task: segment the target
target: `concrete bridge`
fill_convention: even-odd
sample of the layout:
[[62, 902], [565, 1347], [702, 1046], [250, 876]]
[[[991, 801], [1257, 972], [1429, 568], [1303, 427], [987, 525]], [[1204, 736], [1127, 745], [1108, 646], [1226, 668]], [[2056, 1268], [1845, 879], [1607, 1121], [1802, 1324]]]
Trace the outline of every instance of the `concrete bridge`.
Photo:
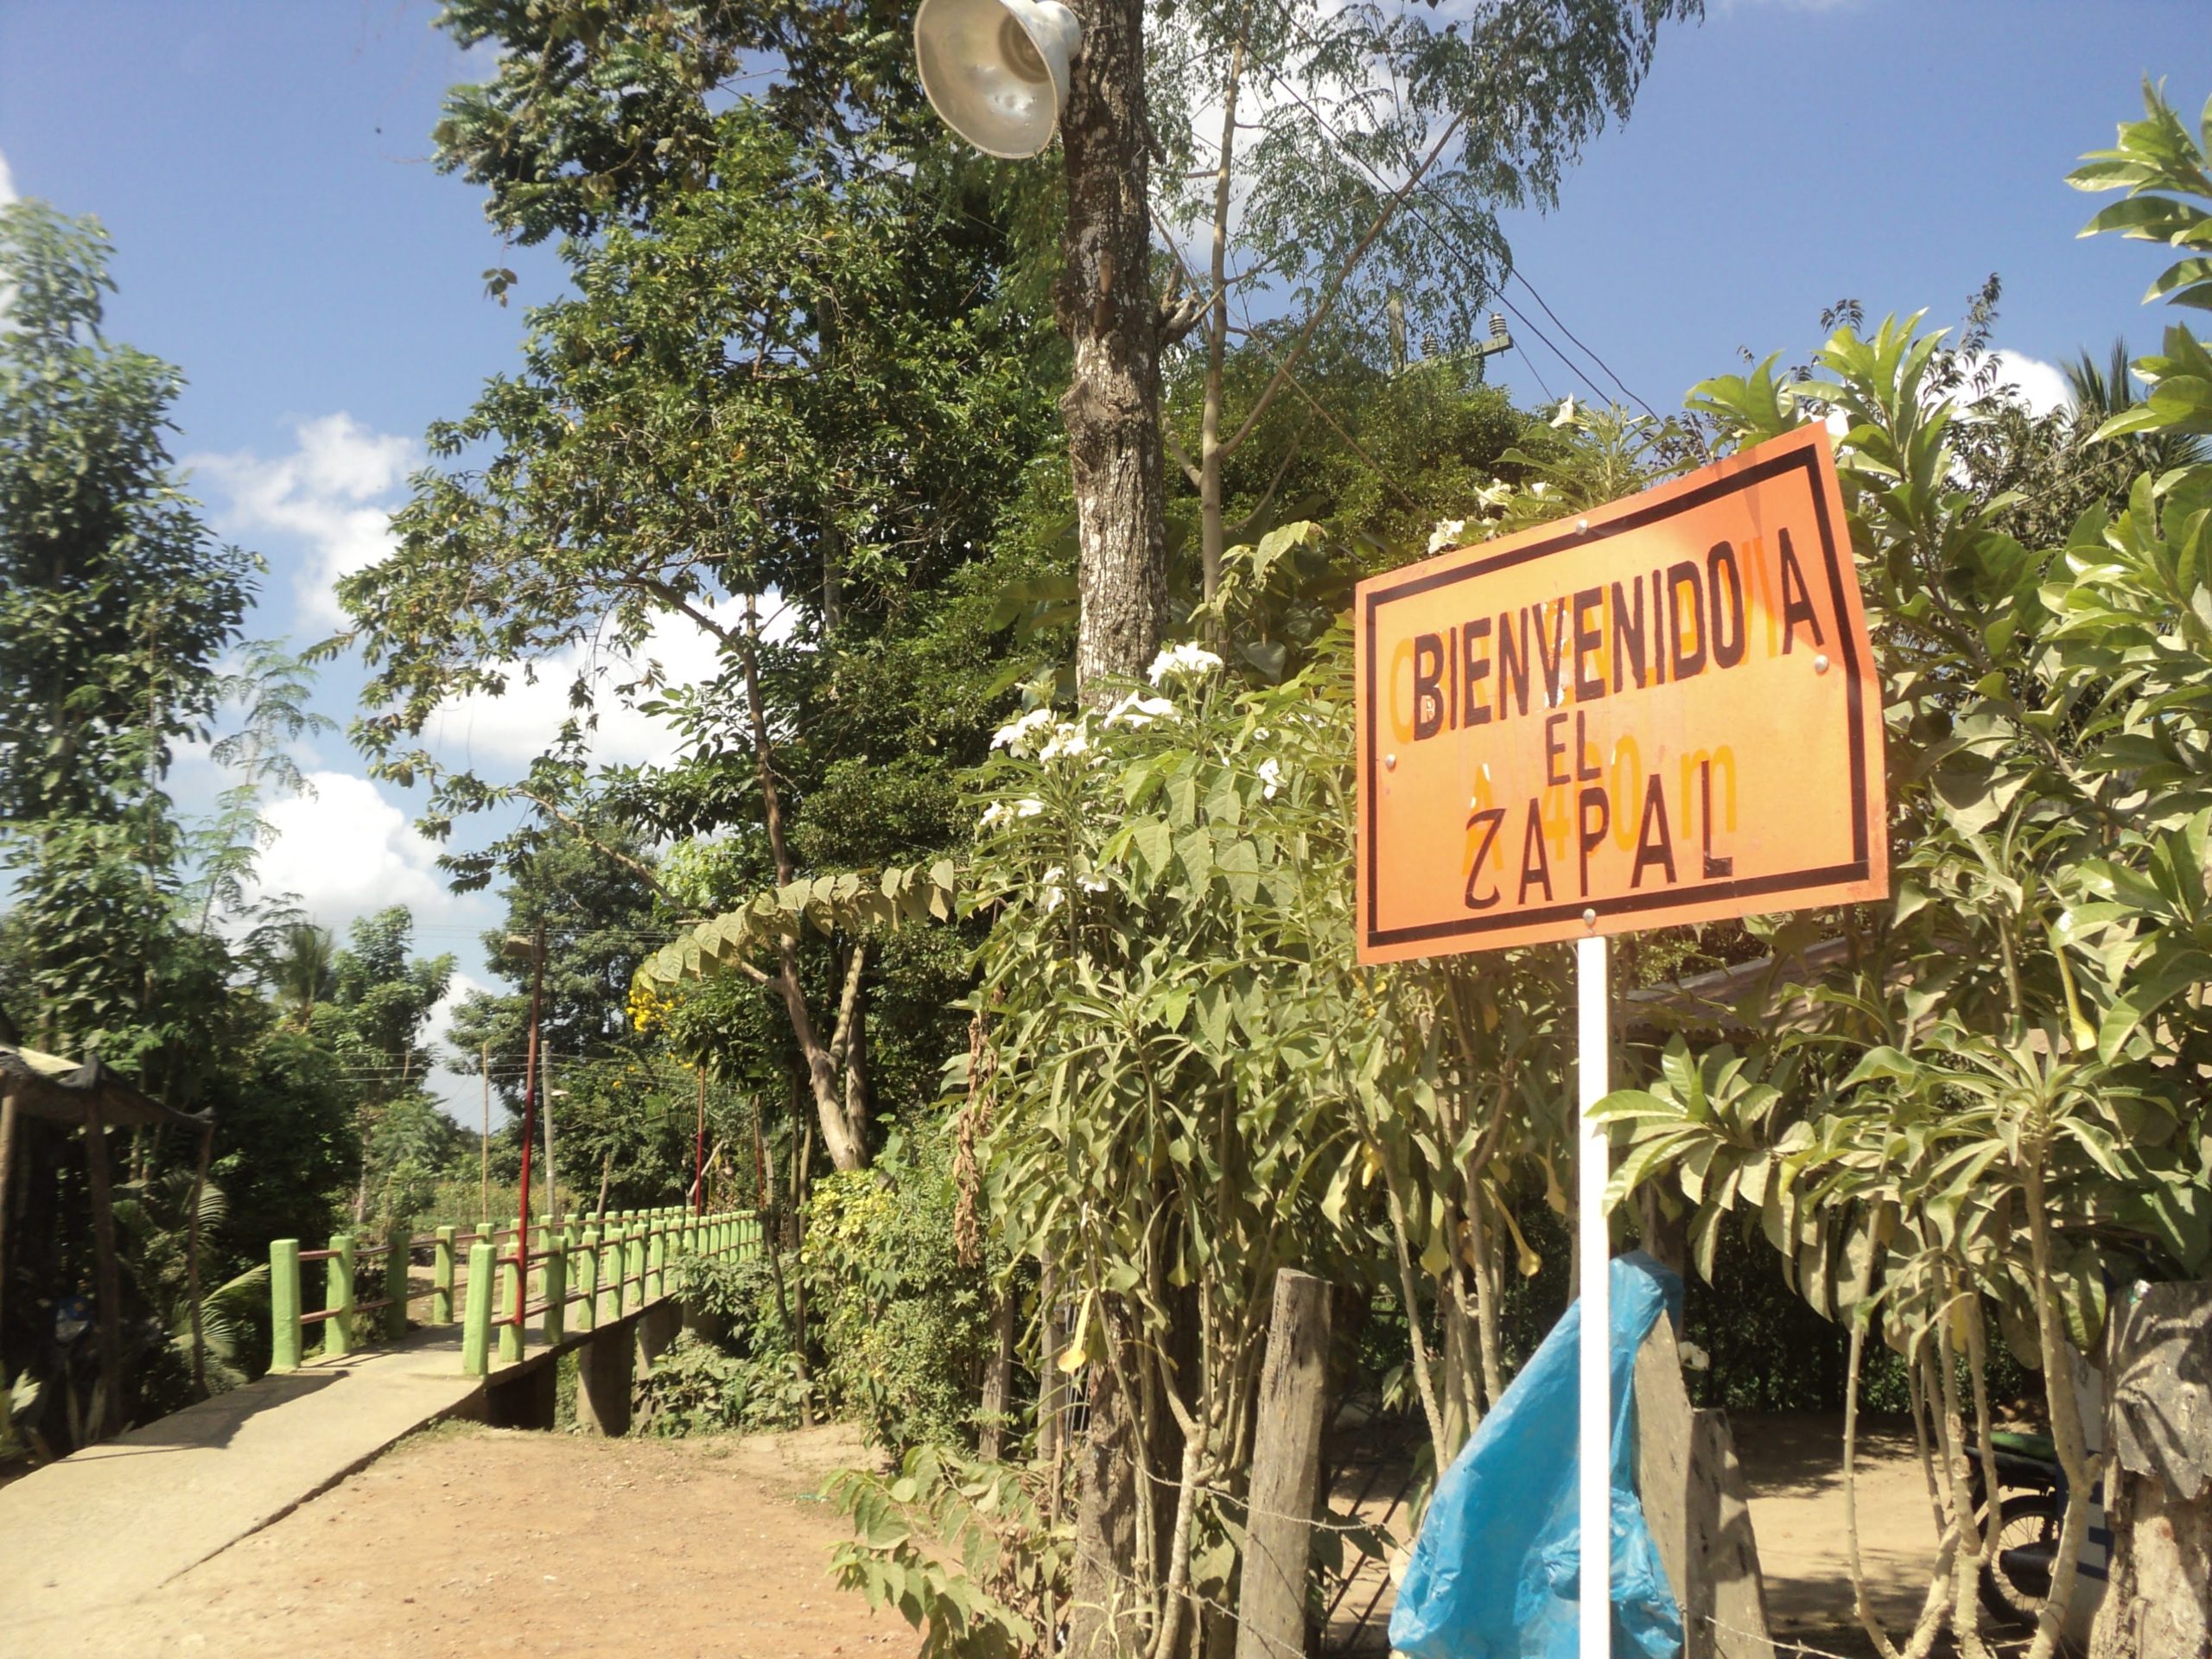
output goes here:
[[[99, 1609], [139, 1599], [333, 1486], [403, 1437], [439, 1420], [469, 1419], [512, 1427], [553, 1427], [561, 1358], [575, 1356], [577, 1422], [588, 1433], [626, 1433], [633, 1382], [674, 1340], [688, 1317], [676, 1285], [685, 1261], [747, 1257], [760, 1248], [759, 1223], [749, 1211], [699, 1217], [673, 1210], [616, 1214], [530, 1230], [527, 1249], [520, 1226], [480, 1228], [463, 1254], [453, 1228], [365, 1247], [343, 1237], [319, 1252], [282, 1240], [272, 1249], [273, 1368], [264, 1377], [43, 1467], [0, 1491], [0, 1629], [28, 1644]], [[409, 1268], [427, 1255], [433, 1273], [427, 1326], [406, 1331]], [[301, 1264], [325, 1263], [326, 1307], [301, 1309]], [[384, 1295], [363, 1300], [354, 1294], [361, 1269], [381, 1257]], [[319, 1352], [302, 1351], [308, 1331], [322, 1336]]]

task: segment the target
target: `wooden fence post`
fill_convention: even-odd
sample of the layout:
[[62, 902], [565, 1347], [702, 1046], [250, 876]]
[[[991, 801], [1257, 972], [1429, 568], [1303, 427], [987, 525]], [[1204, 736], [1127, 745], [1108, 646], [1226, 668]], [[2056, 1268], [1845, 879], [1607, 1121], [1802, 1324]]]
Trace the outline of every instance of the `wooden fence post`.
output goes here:
[[302, 1360], [302, 1338], [299, 1241], [282, 1238], [270, 1243], [271, 1372], [289, 1372], [298, 1370]]
[[1272, 1320], [1257, 1404], [1236, 1659], [1274, 1659], [1306, 1651], [1306, 1584], [1311, 1556], [1312, 1516], [1318, 1494], [1331, 1312], [1330, 1287], [1313, 1275], [1286, 1268], [1276, 1273]]

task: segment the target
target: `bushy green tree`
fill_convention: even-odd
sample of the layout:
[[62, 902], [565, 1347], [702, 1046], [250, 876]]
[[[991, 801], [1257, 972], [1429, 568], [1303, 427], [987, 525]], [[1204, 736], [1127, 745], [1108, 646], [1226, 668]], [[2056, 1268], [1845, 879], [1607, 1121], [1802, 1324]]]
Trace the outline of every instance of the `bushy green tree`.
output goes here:
[[175, 742], [202, 734], [223, 690], [219, 658], [237, 640], [257, 562], [214, 538], [173, 475], [165, 436], [181, 378], [175, 368], [105, 334], [109, 244], [97, 220], [67, 219], [41, 201], [0, 206], [0, 283], [14, 290], [0, 340], [0, 860], [11, 875], [23, 927], [20, 1020], [48, 1048], [99, 1049], [118, 1065], [162, 1064], [149, 967], [173, 963], [167, 992], [206, 1004], [221, 994], [220, 971], [188, 970], [172, 949], [181, 831], [162, 787]]

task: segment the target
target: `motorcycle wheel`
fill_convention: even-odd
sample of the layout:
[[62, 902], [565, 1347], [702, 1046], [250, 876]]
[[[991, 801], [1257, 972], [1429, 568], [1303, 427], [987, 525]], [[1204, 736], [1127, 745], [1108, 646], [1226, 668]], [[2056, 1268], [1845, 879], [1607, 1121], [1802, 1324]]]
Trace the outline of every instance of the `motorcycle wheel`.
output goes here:
[[2031, 1492], [2003, 1497], [1997, 1514], [1998, 1549], [1994, 1564], [1982, 1567], [1980, 1576], [1980, 1600], [1986, 1614], [2004, 1625], [2024, 1630], [2034, 1627], [2048, 1599], [2063, 1510], [2055, 1493]]

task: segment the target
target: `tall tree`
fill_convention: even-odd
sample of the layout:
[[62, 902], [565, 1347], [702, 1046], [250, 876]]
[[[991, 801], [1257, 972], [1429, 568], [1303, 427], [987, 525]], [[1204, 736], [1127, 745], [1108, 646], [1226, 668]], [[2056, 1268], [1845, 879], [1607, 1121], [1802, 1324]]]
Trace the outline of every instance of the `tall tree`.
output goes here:
[[201, 734], [224, 687], [218, 659], [236, 639], [257, 564], [249, 555], [217, 543], [173, 474], [165, 435], [181, 378], [175, 369], [104, 334], [110, 245], [97, 220], [67, 219], [41, 201], [0, 207], [0, 286], [15, 289], [0, 342], [0, 859], [12, 873], [25, 925], [37, 1041], [101, 1049], [118, 1060], [144, 1041], [156, 957], [178, 885], [178, 827], [162, 788], [175, 741]]
[[[374, 1194], [423, 1138], [405, 1125], [427, 1125], [426, 1112], [435, 1113], [426, 1086], [434, 1058], [426, 1045], [424, 1027], [451, 982], [454, 959], [449, 953], [427, 958], [411, 956], [413, 920], [406, 906], [392, 906], [352, 924], [349, 945], [337, 950], [332, 960], [329, 996], [310, 1015], [314, 1033], [334, 1052], [353, 1094], [363, 1159], [353, 1211], [357, 1223], [367, 1217]], [[404, 1132], [387, 1132], [396, 1123]]]
[[[970, 560], [1019, 480], [1045, 414], [1035, 329], [1003, 297], [1007, 238], [984, 191], [947, 173], [941, 150], [901, 149], [913, 99], [880, 94], [850, 18], [799, 10], [613, 6], [581, 16], [457, 5], [448, 17], [466, 39], [490, 30], [509, 48], [495, 81], [454, 94], [441, 155], [489, 184], [491, 214], [526, 238], [560, 233], [576, 292], [533, 311], [522, 372], [493, 381], [467, 418], [431, 433], [448, 468], [427, 476], [399, 521], [400, 550], [344, 589], [376, 672], [359, 736], [395, 775], [435, 770], [410, 741], [442, 701], [502, 685], [550, 651], [587, 640], [627, 652], [639, 669], [626, 677], [595, 664], [574, 686], [575, 727], [525, 780], [441, 776], [433, 823], [499, 799], [527, 798], [551, 827], [581, 823], [590, 729], [601, 708], [626, 698], [678, 723], [688, 763], [658, 779], [632, 774], [620, 791], [632, 821], [658, 835], [727, 831], [755, 890], [802, 876], [808, 793], [843, 760], [868, 760], [855, 696], [926, 595]], [[791, 1027], [824, 1147], [841, 1168], [868, 1157], [854, 1106], [865, 1096], [865, 946], [849, 941], [827, 977], [793, 938], [754, 972]], [[647, 645], [664, 627], [696, 632], [715, 661], [703, 683], [667, 687]], [[771, 85], [728, 100], [710, 95], [751, 49], [772, 53]], [[638, 130], [652, 130], [652, 161], [628, 160]]]

